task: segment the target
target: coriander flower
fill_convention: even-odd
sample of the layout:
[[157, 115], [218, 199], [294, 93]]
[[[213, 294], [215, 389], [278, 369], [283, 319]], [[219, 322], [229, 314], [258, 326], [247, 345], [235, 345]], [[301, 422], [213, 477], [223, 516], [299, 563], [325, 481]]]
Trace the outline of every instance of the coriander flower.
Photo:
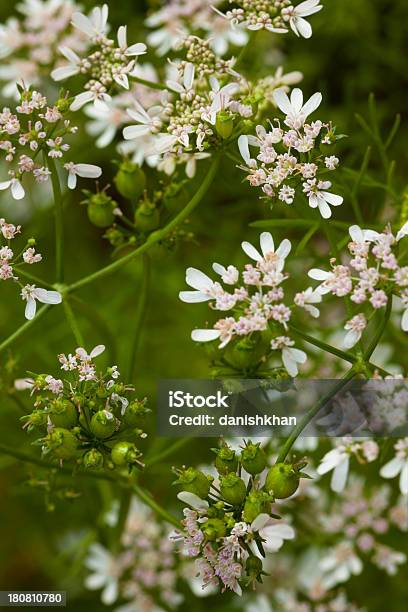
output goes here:
[[85, 579], [85, 585], [88, 589], [93, 590], [103, 588], [101, 599], [105, 605], [111, 605], [117, 600], [118, 592], [119, 564], [115, 561], [115, 557], [102, 546], [98, 543], [94, 543], [90, 546], [87, 558], [85, 560], [85, 565], [92, 573]]
[[36, 301], [46, 304], [60, 304], [62, 301], [62, 297], [60, 293], [56, 291], [49, 291], [42, 288], [38, 288], [34, 285], [27, 285], [22, 288], [21, 295], [23, 300], [27, 301], [25, 312], [25, 317], [29, 320], [33, 319], [36, 313]]
[[25, 195], [25, 191], [19, 179], [13, 178], [7, 181], [0, 182], [0, 190], [5, 190], [10, 188], [11, 194], [14, 199], [17, 200], [23, 199]]
[[308, 116], [314, 112], [320, 105], [322, 100], [322, 94], [318, 92], [312, 95], [310, 99], [304, 104], [303, 101], [303, 92], [298, 88], [293, 89], [291, 95], [290, 100], [284, 89], [280, 88], [273, 92], [273, 99], [280, 110], [286, 115], [285, 123], [289, 128], [298, 129], [304, 125]]
[[309, 39], [312, 35], [312, 28], [305, 18], [320, 11], [324, 7], [319, 4], [320, 0], [306, 0], [295, 7], [292, 6], [282, 9], [283, 20], [288, 21], [291, 28], [297, 36], [302, 36]]
[[77, 184], [77, 176], [85, 178], [96, 178], [100, 177], [102, 173], [102, 169], [98, 166], [91, 164], [85, 164], [81, 163], [77, 164], [70, 162], [63, 165], [68, 172], [68, 189], [75, 189]]
[[338, 446], [325, 454], [317, 468], [317, 474], [323, 475], [333, 470], [331, 481], [331, 489], [338, 493], [342, 492], [346, 486], [349, 470], [350, 457], [354, 455], [357, 457], [360, 463], [369, 463], [373, 461], [377, 458], [379, 450], [378, 445], [371, 440], [369, 445], [355, 441], [350, 438], [344, 438], [336, 445]]
[[326, 191], [332, 185], [330, 181], [318, 181], [314, 178], [312, 179], [308, 179], [303, 185], [303, 191], [308, 196], [309, 202], [309, 206], [312, 208], [318, 208], [321, 215], [325, 220], [331, 217], [332, 213], [330, 206], [340, 206], [343, 202], [343, 197]]
[[408, 438], [403, 439], [399, 440], [395, 443], [394, 448], [396, 452], [395, 457], [383, 466], [380, 471], [380, 474], [383, 478], [390, 479], [400, 475], [399, 484], [402, 495], [408, 495]]

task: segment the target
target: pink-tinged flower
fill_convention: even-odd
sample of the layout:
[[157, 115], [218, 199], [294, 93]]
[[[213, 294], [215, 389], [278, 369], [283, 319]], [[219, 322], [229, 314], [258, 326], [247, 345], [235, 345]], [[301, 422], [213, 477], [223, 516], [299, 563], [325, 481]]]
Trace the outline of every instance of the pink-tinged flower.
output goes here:
[[0, 190], [5, 190], [10, 188], [11, 194], [14, 199], [17, 200], [23, 199], [25, 195], [25, 191], [19, 179], [13, 178], [7, 181], [0, 182]]
[[294, 377], [298, 375], [298, 364], [303, 364], [307, 361], [307, 356], [305, 352], [299, 349], [293, 348], [294, 342], [289, 338], [285, 336], [281, 336], [274, 338], [271, 342], [271, 346], [272, 350], [282, 350], [282, 362], [287, 371], [290, 376]]
[[272, 235], [268, 232], [263, 232], [260, 237], [261, 254], [251, 243], [244, 241], [241, 245], [243, 250], [250, 258], [260, 263], [272, 264], [278, 271], [282, 270], [285, 264], [285, 258], [289, 255], [291, 248], [291, 244], [288, 239], [284, 239], [279, 246], [276, 251]]
[[322, 94], [318, 92], [312, 95], [310, 99], [304, 104], [303, 101], [303, 93], [299, 88], [295, 88], [292, 90], [290, 100], [284, 88], [279, 88], [273, 92], [273, 98], [275, 103], [282, 112], [286, 115], [285, 124], [292, 128], [297, 129], [301, 128], [304, 124], [308, 116], [314, 112], [319, 106], [322, 100]]
[[312, 36], [312, 28], [308, 21], [304, 18], [319, 12], [324, 6], [318, 4], [320, 0], [306, 0], [295, 7], [291, 6], [282, 9], [282, 14], [284, 21], [288, 21], [292, 30], [297, 36], [301, 36], [307, 39]]
[[326, 190], [331, 188], [332, 184], [330, 181], [317, 181], [317, 179], [308, 179], [307, 182], [303, 183], [303, 190], [309, 200], [309, 206], [312, 208], [318, 208], [321, 215], [325, 220], [331, 217], [332, 213], [330, 206], [340, 206], [343, 202], [343, 197], [329, 192]]
[[394, 446], [396, 452], [395, 457], [383, 466], [380, 471], [380, 475], [384, 478], [389, 479], [394, 478], [399, 475], [400, 477], [399, 482], [401, 493], [404, 495], [408, 495], [408, 437], [398, 441]]
[[29, 320], [34, 318], [36, 311], [36, 301], [46, 304], [60, 304], [62, 301], [62, 297], [60, 293], [56, 291], [49, 291], [42, 288], [38, 288], [34, 285], [26, 285], [21, 292], [21, 296], [23, 300], [27, 301], [25, 312], [25, 317]]
[[294, 298], [294, 303], [298, 306], [304, 309], [314, 318], [318, 318], [320, 314], [319, 309], [313, 304], [322, 303], [322, 294], [318, 291], [309, 286], [305, 291], [297, 293]]
[[96, 178], [100, 177], [102, 173], [102, 169], [98, 166], [91, 164], [77, 163], [70, 162], [63, 165], [68, 172], [68, 185], [69, 189], [75, 189], [77, 182], [77, 176], [85, 178]]
[[179, 294], [179, 298], [183, 301], [189, 303], [195, 303], [208, 301], [217, 297], [223, 291], [220, 285], [211, 280], [206, 274], [197, 269], [191, 267], [186, 270], [186, 283], [195, 290], [193, 291], [181, 291]]

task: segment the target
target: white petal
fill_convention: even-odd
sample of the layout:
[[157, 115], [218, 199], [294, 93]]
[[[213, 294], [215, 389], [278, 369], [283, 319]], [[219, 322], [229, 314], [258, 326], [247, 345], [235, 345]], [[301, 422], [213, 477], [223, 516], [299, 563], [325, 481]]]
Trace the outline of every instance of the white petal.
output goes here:
[[213, 281], [205, 274], [199, 270], [191, 267], [186, 270], [186, 281], [188, 285], [194, 289], [201, 291], [210, 290], [213, 286]]
[[199, 291], [182, 291], [180, 292], [179, 293], [179, 299], [184, 302], [189, 303], [198, 303], [208, 301], [212, 298], [210, 296]]
[[297, 17], [290, 21], [292, 28], [295, 32], [299, 34], [303, 37], [307, 39], [312, 36], [312, 28], [308, 21], [307, 21], [301, 17]]
[[408, 331], [408, 309], [406, 309], [403, 314], [401, 321], [401, 327], [404, 332]]
[[146, 53], [147, 49], [146, 45], [143, 43], [138, 43], [131, 45], [126, 51], [125, 55], [128, 56], [138, 56]]
[[405, 460], [405, 462], [404, 466], [401, 471], [399, 485], [400, 483], [400, 490], [403, 495], [408, 495], [408, 460]]
[[115, 578], [110, 578], [110, 581], [102, 593], [101, 597], [101, 601], [106, 605], [110, 605], [114, 603], [118, 596], [118, 584]]
[[356, 242], [363, 242], [364, 240], [364, 235], [362, 230], [358, 225], [354, 225], [349, 228], [349, 234], [352, 240]]
[[89, 36], [93, 36], [95, 32], [94, 27], [92, 23], [88, 17], [79, 12], [75, 12], [72, 16], [72, 24], [77, 28]]
[[76, 96], [70, 107], [70, 110], [75, 111], [79, 109], [83, 106], [89, 102], [93, 100], [93, 96], [92, 92], [90, 92], [86, 91], [81, 93]]
[[74, 172], [70, 172], [69, 171], [67, 184], [69, 189], [75, 189], [77, 184], [77, 178], [75, 173]]
[[322, 101], [322, 95], [320, 92], [316, 92], [318, 93], [313, 94], [309, 100], [307, 101], [302, 110], [302, 112], [306, 117], [315, 111], [320, 105]]
[[260, 236], [260, 244], [262, 253], [264, 257], [269, 253], [274, 252], [274, 241], [272, 236], [270, 232], [262, 232]]
[[303, 104], [303, 93], [301, 89], [299, 88], [294, 88], [291, 94], [291, 98], [290, 99], [291, 105], [296, 112], [299, 113], [299, 112], [302, 108]]
[[292, 354], [291, 350], [285, 347], [282, 351], [282, 358], [283, 364], [287, 371], [290, 376], [293, 377], [297, 376], [298, 372], [298, 368], [296, 362], [293, 357]]
[[292, 112], [292, 106], [286, 93], [283, 88], [279, 88], [273, 92], [273, 98], [275, 103], [278, 107], [283, 113], [288, 114]]
[[309, 270], [308, 275], [309, 277], [315, 280], [325, 281], [326, 280], [330, 277], [332, 273], [319, 269], [313, 269]]
[[76, 66], [71, 65], [67, 65], [59, 68], [57, 68], [51, 72], [51, 76], [53, 80], [58, 81], [60, 81], [70, 77], [79, 73], [79, 68]]
[[62, 297], [60, 293], [56, 291], [49, 291], [45, 289], [37, 288], [35, 291], [35, 295], [38, 300], [42, 303], [47, 304], [60, 304], [62, 301]]
[[238, 147], [241, 155], [244, 160], [248, 165], [249, 163], [251, 158], [249, 150], [249, 144], [248, 137], [245, 135], [241, 135], [238, 139]]
[[263, 257], [261, 255], [253, 245], [246, 241], [245, 241], [241, 243], [241, 246], [244, 252], [252, 259], [256, 261], [262, 261]]
[[9, 188], [11, 184], [11, 180], [7, 180], [9, 181], [0, 182], [0, 190], [5, 190]]
[[130, 140], [148, 135], [150, 132], [150, 127], [143, 125], [131, 125], [133, 126], [128, 126], [123, 129], [123, 136], [125, 140]]
[[220, 264], [216, 263], [213, 263], [212, 266], [213, 270], [219, 275], [221, 276], [225, 274], [227, 271], [225, 267]]
[[117, 37], [119, 46], [122, 50], [127, 48], [127, 25], [123, 25], [118, 28]]
[[197, 510], [203, 510], [208, 509], [209, 505], [207, 501], [202, 499], [198, 496], [190, 492], [182, 491], [177, 494], [177, 498], [184, 503], [188, 504], [193, 508]]
[[96, 590], [101, 588], [105, 583], [105, 576], [104, 576], [100, 574], [92, 574], [88, 576], [87, 576], [85, 580], [85, 587], [91, 590]]
[[194, 64], [190, 63], [187, 63], [184, 68], [183, 83], [186, 90], [192, 89], [191, 88], [193, 83], [194, 77], [195, 68]]
[[317, 199], [319, 211], [323, 219], [328, 219], [332, 216], [332, 212], [329, 205], [321, 194], [319, 194], [318, 196], [317, 194]]
[[81, 177], [86, 178], [96, 178], [100, 177], [102, 173], [102, 169], [98, 166], [91, 164], [78, 163], [80, 164], [76, 164], [76, 174]]
[[258, 530], [263, 528], [267, 524], [270, 519], [269, 515], [265, 513], [260, 513], [254, 520], [251, 525], [252, 530], [254, 531], [258, 531]]
[[23, 199], [25, 195], [25, 191], [22, 185], [19, 180], [15, 179], [11, 181], [11, 193], [14, 199], [17, 200]]
[[25, 318], [31, 321], [34, 317], [36, 312], [36, 302], [33, 298], [29, 298], [26, 305], [25, 312]]
[[408, 234], [408, 220], [401, 228], [398, 232], [396, 238], [397, 241], [401, 240], [400, 239]]
[[402, 469], [404, 464], [404, 460], [395, 456], [394, 458], [383, 466], [380, 471], [380, 475], [384, 478], [388, 479], [393, 478], [399, 474]]
[[326, 201], [333, 206], [338, 206], [342, 204], [343, 202], [343, 197], [329, 192], [323, 191], [322, 193]]
[[98, 356], [104, 352], [105, 350], [105, 345], [103, 345], [102, 344], [94, 347], [91, 352], [90, 355], [91, 358], [94, 358]]
[[291, 243], [288, 239], [284, 239], [279, 246], [276, 252], [279, 258], [285, 259], [289, 254], [291, 250]]
[[198, 342], [207, 342], [212, 341], [220, 337], [220, 333], [218, 330], [204, 329], [197, 329], [192, 331], [191, 336], [192, 340]]
[[343, 340], [343, 347], [347, 349], [349, 349], [353, 347], [360, 340], [361, 336], [361, 332], [358, 332], [354, 330], [349, 330], [346, 334]]
[[349, 456], [347, 455], [340, 464], [336, 466], [333, 472], [331, 483], [331, 487], [333, 491], [338, 492], [342, 492], [346, 484], [348, 474], [349, 466]]

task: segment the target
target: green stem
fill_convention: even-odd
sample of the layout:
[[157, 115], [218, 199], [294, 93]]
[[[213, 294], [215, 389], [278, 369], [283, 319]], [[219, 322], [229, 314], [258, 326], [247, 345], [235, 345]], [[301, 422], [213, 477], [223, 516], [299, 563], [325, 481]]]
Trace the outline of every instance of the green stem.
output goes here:
[[28, 280], [32, 281], [34, 283], [38, 286], [43, 288], [52, 289], [50, 290], [55, 289], [54, 285], [45, 281], [21, 268], [17, 265], [18, 266], [14, 266], [14, 271], [15, 269], [18, 273], [20, 275]]
[[114, 553], [120, 550], [122, 534], [125, 528], [131, 504], [132, 497], [132, 493], [130, 489], [123, 489], [121, 495], [120, 507], [119, 512], [118, 521], [115, 527], [115, 537], [113, 543]]
[[164, 90], [171, 91], [167, 86], [166, 84], [159, 82], [155, 82], [132, 75], [128, 75], [131, 81], [133, 81], [141, 84], [152, 89], [160, 90]]
[[303, 332], [297, 328], [291, 325], [290, 328], [293, 333], [310, 344], [311, 344], [348, 362], [353, 364], [357, 361], [357, 357], [348, 352], [338, 349]]
[[350, 380], [356, 376], [356, 373], [353, 366], [348, 371], [328, 393], [324, 396], [309, 410], [296, 427], [295, 427], [283, 446], [277, 458], [276, 463], [284, 462], [289, 452], [296, 440], [309, 423], [314, 417], [330, 400], [333, 396], [345, 386]]
[[148, 238], [146, 242], [129, 254], [96, 272], [74, 283], [67, 288], [67, 292], [75, 291], [118, 270], [138, 256], [148, 251], [153, 245], [162, 240], [177, 226], [189, 216], [205, 195], [213, 180], [216, 174], [220, 159], [218, 155], [214, 159], [204, 180], [192, 198], [179, 214], [163, 228], [152, 233]]
[[136, 496], [140, 499], [154, 511], [166, 521], [175, 526], [179, 529], [181, 529], [180, 521], [177, 519], [155, 501], [144, 489], [137, 485], [133, 485], [132, 489]]
[[146, 457], [145, 463], [146, 467], [150, 467], [168, 457], [178, 450], [183, 447], [189, 442], [190, 442], [190, 438], [186, 437], [177, 440], [172, 444], [162, 451], [150, 457]]
[[10, 346], [10, 345], [27, 331], [33, 324], [33, 323], [38, 321], [49, 309], [49, 305], [43, 305], [37, 312], [34, 318], [25, 322], [22, 326], [13, 333], [0, 344], [0, 353]]
[[57, 169], [54, 160], [50, 157], [45, 157], [48, 168], [51, 173], [51, 179], [53, 191], [55, 208], [55, 238], [56, 260], [56, 280], [58, 283], [62, 283], [64, 278], [63, 265], [64, 241], [64, 226], [63, 211], [62, 194]]
[[128, 380], [131, 382], [133, 378], [137, 353], [140, 343], [143, 323], [145, 315], [147, 300], [150, 277], [150, 260], [148, 255], [144, 254], [142, 258], [142, 273], [136, 314], [134, 328], [134, 336], [131, 348], [128, 375]]
[[76, 342], [80, 347], [84, 347], [84, 340], [73, 311], [71, 306], [67, 298], [63, 300], [63, 305], [67, 321], [69, 325], [74, 336]]
[[369, 362], [370, 359], [382, 336], [384, 332], [390, 317], [392, 309], [392, 304], [393, 296], [389, 295], [383, 319], [380, 326], [379, 326], [375, 335], [372, 341], [366, 351], [364, 356], [366, 361]]

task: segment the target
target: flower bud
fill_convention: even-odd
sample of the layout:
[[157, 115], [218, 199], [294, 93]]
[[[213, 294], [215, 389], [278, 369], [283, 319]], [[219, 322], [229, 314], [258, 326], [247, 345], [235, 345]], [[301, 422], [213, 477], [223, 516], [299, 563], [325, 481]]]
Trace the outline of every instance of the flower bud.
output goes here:
[[76, 408], [72, 402], [66, 399], [61, 398], [56, 400], [52, 402], [48, 410], [49, 415], [52, 422], [54, 426], [69, 429], [77, 424], [78, 420], [78, 412]]
[[124, 441], [121, 441], [116, 443], [114, 447], [112, 448], [111, 455], [113, 463], [118, 466], [122, 466], [137, 462], [136, 461], [141, 454], [133, 443], [128, 442]]
[[159, 224], [160, 217], [159, 212], [155, 204], [145, 199], [138, 207], [136, 211], [134, 216], [134, 220], [135, 226], [139, 229], [143, 231], [151, 231], [157, 228]]
[[75, 435], [69, 430], [62, 428], [54, 428], [44, 440], [44, 446], [53, 452], [55, 456], [61, 459], [73, 459], [77, 453], [78, 441]]
[[125, 160], [120, 164], [119, 169], [114, 179], [115, 186], [120, 194], [124, 197], [130, 200], [137, 200], [142, 194], [145, 188], [146, 182], [146, 178], [144, 173], [138, 165], [129, 160]]
[[144, 400], [135, 400], [130, 403], [127, 407], [125, 412], [123, 416], [123, 421], [127, 426], [132, 427], [137, 427], [144, 423], [147, 414], [152, 411], [146, 407], [146, 399]]
[[183, 491], [191, 492], [204, 500], [208, 495], [212, 481], [202, 472], [194, 468], [190, 467], [180, 473], [176, 483], [180, 485]]
[[265, 468], [267, 464], [267, 458], [264, 451], [260, 446], [260, 443], [254, 444], [251, 442], [249, 442], [242, 451], [241, 456], [241, 462], [243, 467], [249, 474], [254, 475], [261, 473]]
[[221, 481], [220, 488], [221, 494], [225, 501], [233, 505], [240, 505], [244, 500], [246, 496], [246, 487], [244, 481], [235, 474], [231, 472], [227, 476], [221, 477]]
[[269, 513], [270, 505], [272, 498], [269, 494], [264, 491], [255, 490], [250, 492], [246, 499], [243, 512], [243, 520], [248, 523], [252, 523], [259, 514], [264, 513]]
[[115, 220], [115, 216], [113, 212], [116, 207], [114, 200], [103, 191], [92, 195], [82, 203], [87, 203], [87, 211], [90, 222], [97, 227], [102, 228], [111, 226]]
[[216, 518], [210, 518], [202, 525], [202, 529], [208, 541], [214, 541], [220, 538], [225, 537], [226, 533], [226, 526], [223, 520]]
[[228, 474], [230, 472], [235, 472], [238, 466], [238, 461], [234, 450], [225, 445], [219, 449], [212, 449], [216, 453], [215, 466], [219, 474], [224, 475]]
[[93, 415], [91, 420], [90, 427], [92, 434], [98, 438], [106, 438], [111, 436], [115, 432], [116, 426], [116, 420], [113, 414], [107, 410], [104, 409], [97, 412]]
[[99, 469], [103, 467], [104, 459], [102, 454], [99, 450], [95, 449], [90, 449], [83, 457], [83, 464], [86, 469]]
[[265, 489], [278, 499], [283, 499], [289, 497], [295, 493], [299, 485], [300, 478], [299, 473], [295, 470], [291, 464], [283, 463], [278, 463], [271, 467], [267, 475], [265, 483]]
[[217, 114], [216, 119], [215, 127], [218, 134], [221, 138], [226, 139], [230, 136], [233, 130], [233, 118], [227, 111], [222, 111]]

